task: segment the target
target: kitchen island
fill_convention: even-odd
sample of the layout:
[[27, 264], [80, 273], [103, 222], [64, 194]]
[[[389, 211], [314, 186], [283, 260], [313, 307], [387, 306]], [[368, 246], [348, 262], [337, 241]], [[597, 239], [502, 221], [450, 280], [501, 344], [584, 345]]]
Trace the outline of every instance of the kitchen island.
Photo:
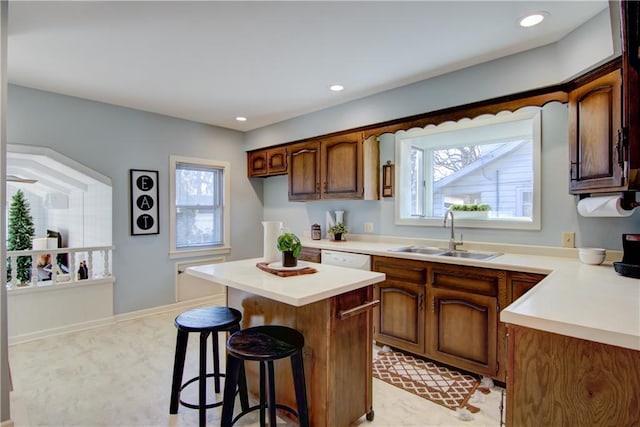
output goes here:
[[[253, 259], [190, 267], [186, 270], [188, 274], [227, 286], [227, 304], [243, 312], [242, 328], [267, 324], [277, 324], [291, 327], [300, 331], [306, 337], [303, 353], [311, 426], [347, 427], [365, 414], [369, 420], [373, 418], [372, 392], [372, 308], [373, 284], [384, 280], [385, 274], [320, 264], [308, 263], [317, 273], [286, 277], [281, 277], [261, 270], [255, 265], [263, 259]], [[277, 402], [295, 408], [295, 400], [292, 376], [288, 360], [276, 361]], [[248, 362], [247, 369], [250, 392], [257, 394], [257, 366]]]

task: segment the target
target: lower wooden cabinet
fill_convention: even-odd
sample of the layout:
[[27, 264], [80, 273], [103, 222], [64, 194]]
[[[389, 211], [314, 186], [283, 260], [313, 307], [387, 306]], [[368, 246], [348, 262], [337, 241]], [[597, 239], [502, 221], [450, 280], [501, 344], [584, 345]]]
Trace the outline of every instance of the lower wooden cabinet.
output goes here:
[[502, 382], [506, 381], [506, 327], [499, 319], [499, 311], [543, 279], [545, 275], [502, 271], [500, 270], [373, 256], [372, 269], [386, 274], [386, 280], [374, 286], [374, 298], [380, 300], [380, 305], [374, 312], [374, 338], [378, 344], [384, 344], [465, 370], [495, 379]]
[[380, 257], [374, 257], [372, 270], [386, 273], [386, 280], [374, 286], [374, 299], [380, 300], [380, 307], [374, 311], [374, 338], [377, 342], [382, 343], [414, 353], [420, 354], [424, 352], [425, 346], [425, 314], [424, 303], [426, 295], [427, 268], [424, 262]]
[[316, 248], [303, 247], [300, 255], [298, 258], [299, 260], [312, 262], [319, 263], [321, 262], [321, 250]]
[[539, 274], [530, 273], [508, 272], [507, 283], [508, 302], [510, 303], [515, 301], [531, 289], [546, 276]]

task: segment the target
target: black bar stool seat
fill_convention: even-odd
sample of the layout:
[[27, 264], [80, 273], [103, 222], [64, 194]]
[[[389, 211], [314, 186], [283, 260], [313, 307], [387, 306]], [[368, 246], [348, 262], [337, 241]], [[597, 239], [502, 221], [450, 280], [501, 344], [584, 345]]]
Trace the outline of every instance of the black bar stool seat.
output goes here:
[[[300, 332], [292, 328], [275, 325], [267, 325], [248, 328], [234, 333], [227, 339], [227, 361], [226, 378], [221, 419], [221, 427], [230, 427], [245, 414], [260, 409], [260, 425], [265, 427], [265, 409], [269, 408], [269, 419], [271, 427], [276, 427], [276, 408], [285, 410], [296, 416], [300, 425], [305, 427], [309, 426], [308, 410], [302, 353], [304, 338]], [[260, 404], [247, 408], [243, 408], [241, 413], [233, 418], [234, 401], [233, 397], [239, 381], [245, 381], [241, 377], [245, 360], [260, 362]], [[296, 398], [297, 411], [292, 408], [276, 403], [275, 387], [274, 360], [290, 358], [291, 362]], [[268, 393], [264, 383], [268, 382]], [[265, 369], [268, 378], [266, 382]], [[268, 394], [268, 404], [265, 402]]]
[[[226, 375], [220, 371], [219, 360], [218, 332], [228, 332], [232, 333], [240, 330], [241, 313], [234, 308], [214, 306], [194, 309], [184, 312], [176, 317], [175, 322], [177, 333], [170, 404], [170, 414], [176, 414], [180, 403], [186, 407], [199, 410], [199, 425], [203, 427], [206, 423], [206, 409], [222, 406], [223, 400], [207, 404], [206, 391], [206, 378], [214, 377], [215, 392], [220, 394], [220, 378]], [[192, 378], [182, 384], [188, 336], [192, 332], [200, 334], [199, 359], [199, 375]], [[199, 381], [199, 396], [197, 404], [186, 402], [180, 399], [181, 391], [190, 384]], [[207, 374], [206, 359], [206, 349], [207, 339], [210, 334], [212, 338], [213, 356], [213, 372]], [[245, 383], [240, 383], [241, 402], [243, 409], [248, 408], [248, 396]], [[235, 389], [232, 398], [235, 399]], [[241, 372], [242, 377], [245, 372]]]

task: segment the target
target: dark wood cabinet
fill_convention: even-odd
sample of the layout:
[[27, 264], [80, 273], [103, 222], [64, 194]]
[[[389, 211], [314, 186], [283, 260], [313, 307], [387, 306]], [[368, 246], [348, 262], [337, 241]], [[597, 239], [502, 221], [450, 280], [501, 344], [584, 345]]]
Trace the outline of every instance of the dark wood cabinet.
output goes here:
[[532, 287], [546, 276], [539, 274], [520, 273], [477, 267], [454, 265], [387, 257], [373, 256], [371, 270], [386, 273], [386, 280], [374, 286], [374, 298], [380, 300], [380, 306], [374, 310], [374, 339], [380, 345], [384, 344], [465, 370], [505, 382], [507, 362], [506, 331], [505, 324], [499, 321], [499, 310]]
[[288, 170], [287, 165], [287, 147], [278, 147], [262, 150], [254, 151], [248, 153], [248, 177], [263, 177], [287, 174]]
[[569, 93], [569, 131], [570, 153], [570, 193], [574, 194], [622, 190], [626, 190], [625, 149], [625, 140], [622, 125], [622, 84], [621, 71], [618, 69], [582, 85]]
[[517, 273], [509, 272], [507, 276], [507, 296], [509, 304], [515, 301], [531, 289], [539, 282], [546, 277], [545, 275], [532, 273]]
[[289, 200], [305, 201], [323, 199], [363, 199], [367, 200], [378, 199], [379, 173], [379, 145], [377, 140], [374, 136], [363, 142], [361, 131], [292, 145], [289, 149]]
[[289, 165], [289, 175], [288, 179], [289, 189], [289, 200], [316, 200], [320, 199], [320, 141], [312, 141], [304, 143], [296, 144], [289, 147], [289, 153], [288, 157]]
[[374, 257], [372, 267], [374, 271], [386, 273], [386, 280], [374, 286], [374, 299], [380, 300], [380, 306], [374, 310], [374, 339], [379, 344], [385, 344], [417, 354], [423, 354], [425, 349], [425, 308], [427, 269], [426, 263], [408, 260], [380, 257]]
[[316, 248], [303, 247], [300, 255], [298, 258], [299, 260], [312, 262], [319, 263], [321, 262], [321, 250]]
[[430, 305], [427, 317], [427, 357], [470, 371], [493, 378], [503, 378], [499, 373], [499, 358], [504, 352], [499, 350], [498, 332], [499, 328], [498, 314], [499, 310], [499, 297], [506, 284], [506, 273], [502, 271], [456, 266], [433, 266], [429, 288]]

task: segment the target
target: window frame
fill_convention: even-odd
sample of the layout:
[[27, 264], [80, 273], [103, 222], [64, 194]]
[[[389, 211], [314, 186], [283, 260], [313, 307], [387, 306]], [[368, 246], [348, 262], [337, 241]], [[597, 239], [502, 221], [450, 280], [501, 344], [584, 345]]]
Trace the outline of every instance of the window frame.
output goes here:
[[[395, 136], [395, 153], [396, 163], [394, 183], [398, 187], [394, 189], [396, 196], [394, 213], [395, 211], [395, 225], [424, 226], [435, 226], [442, 227], [442, 217], [401, 218], [401, 204], [411, 203], [401, 195], [403, 154], [406, 150], [402, 145], [402, 140], [415, 137], [481, 126], [485, 124], [530, 119], [532, 120], [532, 138], [533, 142], [532, 153], [533, 178], [532, 183], [533, 196], [532, 217], [531, 221], [525, 221], [514, 219], [492, 219], [472, 220], [461, 218], [456, 220], [456, 226], [470, 228], [541, 230], [541, 179], [542, 171], [541, 167], [542, 143], [541, 127], [542, 111], [541, 107], [526, 107], [514, 112], [507, 111], [494, 115], [485, 115], [470, 119], [464, 119], [457, 122], [445, 122], [437, 126], [433, 125], [423, 128], [397, 132]], [[428, 161], [429, 150], [425, 150], [425, 161]], [[431, 196], [427, 195], [425, 198], [428, 204]]]
[[[230, 162], [208, 159], [196, 158], [174, 155], [170, 155], [170, 177], [169, 212], [170, 246], [169, 255], [171, 259], [177, 258], [196, 257], [212, 255], [227, 254], [231, 253], [230, 222]], [[223, 193], [222, 198], [223, 207], [222, 211], [223, 233], [222, 239], [223, 243], [219, 245], [199, 246], [195, 246], [182, 249], [176, 247], [176, 172], [178, 163], [187, 163], [197, 167], [222, 169], [222, 189]]]

